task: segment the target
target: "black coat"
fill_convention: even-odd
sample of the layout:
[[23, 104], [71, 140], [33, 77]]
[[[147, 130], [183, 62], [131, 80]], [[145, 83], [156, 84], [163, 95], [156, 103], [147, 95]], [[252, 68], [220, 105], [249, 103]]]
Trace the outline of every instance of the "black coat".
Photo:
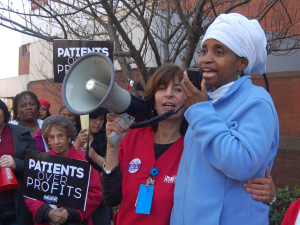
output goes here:
[[12, 132], [14, 147], [14, 155], [13, 157], [15, 161], [16, 166], [14, 170], [15, 175], [17, 180], [22, 186], [13, 190], [16, 218], [19, 224], [33, 224], [33, 218], [31, 213], [27, 207], [23, 195], [23, 183], [24, 167], [25, 151], [26, 149], [37, 150], [35, 143], [36, 141], [30, 134], [31, 129], [29, 128], [16, 125], [8, 124], [8, 126]]

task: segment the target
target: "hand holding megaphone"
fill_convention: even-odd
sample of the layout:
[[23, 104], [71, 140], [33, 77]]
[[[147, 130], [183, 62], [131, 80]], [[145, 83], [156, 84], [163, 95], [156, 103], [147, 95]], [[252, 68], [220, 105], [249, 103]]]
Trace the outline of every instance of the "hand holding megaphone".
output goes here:
[[[133, 123], [134, 119], [135, 118], [125, 113], [122, 114], [118, 115], [119, 116], [118, 125], [122, 127], [122, 126], [127, 125], [129, 126]], [[109, 143], [112, 145], [116, 145], [117, 143], [117, 142], [123, 133], [121, 130], [119, 134], [114, 131], [112, 131], [110, 135], [107, 136], [108, 138]], [[108, 122], [107, 124], [108, 128], [110, 126], [110, 122]]]
[[[129, 127], [134, 120], [135, 119], [127, 114], [125, 114], [117, 115], [113, 113], [111, 113], [107, 115], [107, 118], [106, 131], [109, 143], [114, 146], [116, 145], [118, 140], [121, 142], [124, 137], [125, 137], [129, 130]], [[128, 125], [128, 129], [124, 130], [124, 125]]]
[[13, 169], [14, 169], [16, 165], [15, 166], [15, 162], [12, 156], [10, 155], [3, 155], [2, 157], [1, 155], [0, 162], [0, 167], [9, 167]]

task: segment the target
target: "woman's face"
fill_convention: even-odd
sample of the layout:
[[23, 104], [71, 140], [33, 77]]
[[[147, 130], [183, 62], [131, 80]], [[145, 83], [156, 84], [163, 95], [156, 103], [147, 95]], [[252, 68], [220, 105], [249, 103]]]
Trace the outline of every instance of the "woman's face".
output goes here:
[[[174, 109], [176, 112], [183, 104], [184, 99], [181, 87], [179, 78], [176, 78], [174, 82], [172, 80], [167, 86], [165, 85], [160, 85], [158, 89], [155, 94], [155, 108], [158, 114], [159, 115], [160, 115], [170, 110], [170, 109]], [[178, 113], [170, 117], [170, 119], [179, 119], [183, 118], [183, 115], [186, 110], [184, 106]]]
[[43, 106], [41, 106], [39, 110], [39, 119], [44, 120], [47, 116], [47, 107]]
[[60, 126], [62, 127], [52, 127], [50, 132], [47, 138], [49, 143], [51, 147], [57, 155], [65, 156], [69, 151], [70, 150], [69, 145], [69, 138], [66, 132], [64, 127]]
[[100, 115], [102, 116], [98, 116], [97, 118], [92, 118], [88, 121], [90, 121], [90, 134], [95, 134], [99, 132], [103, 126], [104, 122], [104, 115]]
[[29, 96], [30, 95], [25, 95], [20, 98], [17, 105], [18, 105], [17, 112], [19, 119], [20, 120], [27, 121], [29, 122], [33, 120], [37, 119], [38, 111], [37, 104], [34, 99]]
[[4, 127], [5, 123], [4, 125], [4, 114], [2, 109], [0, 109], [0, 128]]
[[212, 91], [214, 91], [220, 87], [233, 81], [237, 80], [237, 77], [241, 74], [242, 70], [246, 68], [248, 61], [244, 58], [239, 57], [226, 46], [222, 43], [214, 39], [208, 39], [203, 43], [202, 50], [202, 55], [200, 56], [198, 64], [199, 68], [203, 70], [203, 77], [207, 86], [211, 87]]
[[68, 117], [72, 122], [73, 123], [75, 123], [75, 115], [66, 108], [65, 108], [60, 112], [60, 116], [61, 115]]

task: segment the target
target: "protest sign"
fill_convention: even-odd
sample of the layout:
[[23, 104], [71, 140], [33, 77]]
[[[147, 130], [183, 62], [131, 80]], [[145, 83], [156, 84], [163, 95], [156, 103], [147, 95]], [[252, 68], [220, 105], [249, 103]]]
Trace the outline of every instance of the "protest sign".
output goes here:
[[90, 166], [88, 162], [71, 158], [43, 153], [31, 150], [26, 150], [24, 164], [24, 196], [42, 201], [51, 204], [85, 210], [87, 196], [88, 192], [90, 173]]
[[113, 63], [114, 57], [114, 41], [99, 41], [77, 40], [64, 40], [58, 39], [53, 41], [53, 54], [54, 76], [54, 83], [62, 83], [65, 76], [67, 72], [73, 63], [79, 58], [85, 54], [92, 52], [96, 52], [101, 53], [107, 56]]

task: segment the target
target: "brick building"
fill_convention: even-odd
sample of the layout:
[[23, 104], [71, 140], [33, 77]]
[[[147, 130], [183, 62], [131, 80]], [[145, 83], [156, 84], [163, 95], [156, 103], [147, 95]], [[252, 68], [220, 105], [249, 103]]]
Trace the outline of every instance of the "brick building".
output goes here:
[[[277, 155], [272, 172], [275, 183], [277, 187], [282, 187], [286, 185], [300, 187], [300, 110], [300, 65], [299, 61], [300, 55], [299, 51], [294, 54], [286, 56], [269, 56], [266, 73], [269, 81], [270, 93], [274, 101], [276, 109], [278, 114], [280, 126], [280, 143]], [[35, 92], [39, 98], [47, 99], [51, 103], [50, 114], [57, 114], [59, 109], [63, 104], [61, 96], [61, 84], [55, 84], [52, 77], [45, 76], [47, 70], [51, 75], [51, 66], [44, 62], [37, 61], [43, 58], [40, 52], [40, 47], [45, 45], [38, 41], [34, 42], [28, 41], [29, 39], [25, 37], [20, 48], [19, 69], [19, 77], [30, 75], [26, 89]], [[254, 84], [265, 87], [263, 76], [253, 75], [252, 78]], [[128, 83], [123, 80], [116, 80], [117, 84], [126, 90]], [[41, 70], [37, 71], [35, 69], [38, 64]], [[261, 2], [257, 0], [257, 5]]]

